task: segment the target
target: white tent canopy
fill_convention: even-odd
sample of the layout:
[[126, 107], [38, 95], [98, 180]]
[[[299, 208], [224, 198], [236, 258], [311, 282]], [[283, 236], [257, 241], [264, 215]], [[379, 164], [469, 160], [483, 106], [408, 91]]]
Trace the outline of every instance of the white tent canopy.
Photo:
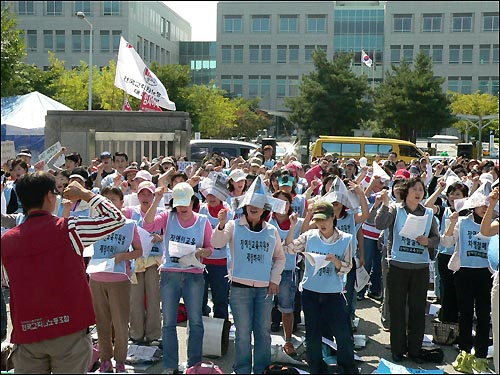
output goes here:
[[5, 134], [2, 130], [2, 134], [9, 135], [44, 135], [45, 119], [48, 110], [73, 110], [70, 108], [36, 91], [25, 95], [1, 98], [1, 124], [5, 129]]

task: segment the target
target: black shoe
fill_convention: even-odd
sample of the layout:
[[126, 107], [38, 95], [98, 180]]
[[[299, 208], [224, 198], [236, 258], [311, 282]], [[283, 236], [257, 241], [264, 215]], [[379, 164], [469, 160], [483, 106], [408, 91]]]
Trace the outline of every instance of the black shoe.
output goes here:
[[400, 354], [396, 354], [392, 353], [392, 358], [393, 362], [398, 363], [402, 362], [404, 360], [404, 356]]
[[370, 298], [378, 301], [381, 301], [383, 297], [382, 294], [375, 293], [371, 292], [370, 292], [366, 295]]
[[280, 323], [273, 323], [275, 322], [271, 323], [271, 332], [274, 332], [275, 333], [280, 331]]
[[365, 296], [364, 295], [360, 295], [358, 294], [356, 298], [357, 298], [357, 301], [361, 301], [365, 299]]
[[423, 358], [419, 355], [420, 356], [416, 356], [408, 355], [409, 359], [418, 364], [423, 364], [425, 362]]

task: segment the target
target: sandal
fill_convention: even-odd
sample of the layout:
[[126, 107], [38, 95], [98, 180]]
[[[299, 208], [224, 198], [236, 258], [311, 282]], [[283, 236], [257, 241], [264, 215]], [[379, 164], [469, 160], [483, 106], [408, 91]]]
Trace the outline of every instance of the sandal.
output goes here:
[[290, 342], [286, 342], [284, 346], [284, 352], [288, 355], [294, 357], [292, 356], [297, 356], [297, 353], [292, 343]]

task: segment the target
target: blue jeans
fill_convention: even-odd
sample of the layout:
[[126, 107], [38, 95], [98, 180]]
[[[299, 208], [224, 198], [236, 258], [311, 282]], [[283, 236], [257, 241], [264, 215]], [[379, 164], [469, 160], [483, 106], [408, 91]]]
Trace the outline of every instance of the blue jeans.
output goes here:
[[203, 310], [203, 315], [209, 316], [210, 310], [209, 306], [207, 305], [208, 301], [208, 290], [210, 285], [211, 293], [211, 297], [213, 304], [213, 317], [215, 318], [228, 319], [229, 289], [229, 285], [227, 275], [227, 265], [218, 265], [206, 264], [206, 272], [204, 274], [205, 285], [204, 283]]
[[[365, 237], [364, 240], [364, 254], [365, 264], [364, 266], [366, 270], [370, 275], [370, 284], [371, 284], [369, 288], [371, 293], [382, 294], [382, 281], [381, 258], [382, 254], [377, 245], [377, 240], [370, 239]], [[368, 285], [357, 294], [363, 296], [368, 288]]]
[[302, 293], [302, 301], [305, 318], [306, 330], [307, 355], [309, 364], [310, 373], [315, 374], [324, 373], [323, 367], [322, 348], [322, 338], [325, 328], [332, 333], [338, 343], [337, 350], [337, 356], [339, 368], [339, 373], [355, 374], [359, 373], [354, 361], [354, 346], [349, 317], [345, 308], [346, 303], [341, 293], [322, 293], [314, 292], [304, 289]]
[[271, 295], [267, 297], [268, 287], [252, 288], [245, 288], [232, 286], [230, 294], [230, 305], [234, 320], [236, 330], [235, 337], [235, 346], [234, 363], [233, 368], [236, 373], [250, 374], [252, 371], [252, 332], [254, 337], [253, 374], [261, 374], [266, 367], [271, 363], [271, 336], [270, 332], [271, 312], [273, 305], [273, 299]]
[[346, 294], [345, 292], [346, 301], [347, 299], [346, 310], [351, 320], [354, 320], [357, 301], [355, 289], [356, 275], [356, 265], [355, 260], [356, 259], [352, 258], [352, 267], [348, 274], [347, 273], [347, 278], [345, 288]]
[[284, 270], [281, 275], [281, 281], [279, 286], [278, 301], [278, 308], [281, 313], [293, 313], [294, 311], [295, 296], [297, 288], [297, 276], [295, 272], [291, 270]]
[[162, 331], [163, 353], [163, 363], [165, 368], [172, 368], [177, 369], [179, 360], [177, 329], [177, 318], [180, 299], [182, 297], [187, 310], [189, 329], [189, 333], [187, 349], [188, 353], [188, 366], [192, 366], [202, 360], [202, 351], [204, 331], [202, 316], [202, 305], [204, 282], [203, 275], [185, 272], [161, 272], [160, 289], [162, 302], [163, 322]]

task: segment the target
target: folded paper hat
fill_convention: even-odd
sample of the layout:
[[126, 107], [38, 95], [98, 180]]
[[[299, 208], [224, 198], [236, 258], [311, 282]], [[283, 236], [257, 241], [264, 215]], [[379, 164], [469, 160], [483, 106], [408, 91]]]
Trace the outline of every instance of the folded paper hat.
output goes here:
[[488, 181], [479, 186], [479, 188], [469, 197], [459, 199], [455, 199], [454, 203], [456, 211], [460, 211], [488, 205], [488, 197], [492, 190], [491, 186], [492, 184]]
[[205, 178], [201, 181], [200, 186], [200, 192], [205, 198], [210, 194], [214, 195], [217, 198], [222, 201], [226, 201], [230, 194], [227, 188], [227, 180], [228, 176], [223, 173], [213, 171]]
[[261, 175], [259, 174], [243, 197], [236, 197], [232, 199], [232, 207], [234, 210], [250, 205], [274, 212], [285, 214], [286, 202], [280, 199], [274, 198], [268, 188], [265, 184]]
[[361, 206], [360, 202], [359, 197], [354, 191], [348, 190], [343, 181], [338, 177], [336, 177], [331, 186], [329, 192], [319, 198], [317, 202], [325, 201], [330, 203], [337, 202], [352, 210], [357, 210]]
[[[390, 176], [387, 173], [377, 162], [373, 161], [372, 165], [373, 171], [373, 177], [377, 177], [376, 176], [380, 177], [381, 181], [384, 183], [391, 180]], [[411, 169], [410, 172], [411, 174]]]

